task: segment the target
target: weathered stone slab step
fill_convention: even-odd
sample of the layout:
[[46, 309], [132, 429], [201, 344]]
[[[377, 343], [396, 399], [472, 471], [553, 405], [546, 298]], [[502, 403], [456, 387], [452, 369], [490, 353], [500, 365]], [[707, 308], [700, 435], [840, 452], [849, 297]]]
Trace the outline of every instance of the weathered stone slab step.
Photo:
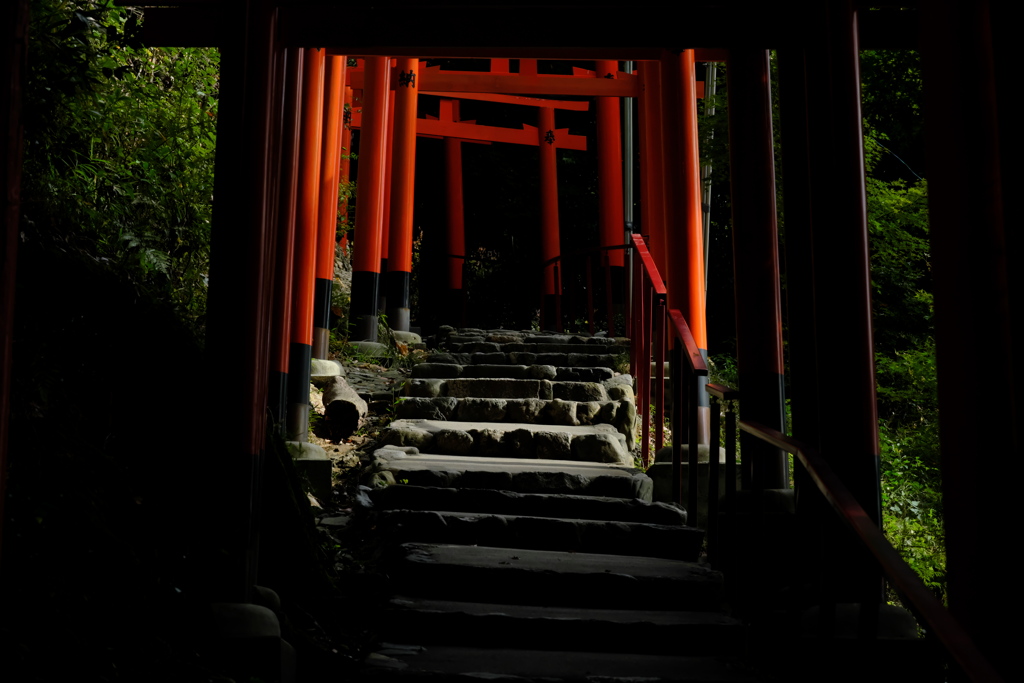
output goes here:
[[565, 494], [529, 494], [496, 490], [443, 488], [395, 485], [372, 491], [369, 496], [375, 509], [385, 510], [402, 509], [441, 510], [460, 512], [487, 512], [497, 514], [548, 517], [573, 517], [581, 519], [674, 525], [686, 525], [687, 513], [680, 505], [666, 503], [649, 503], [642, 500]]
[[615, 354], [590, 352], [568, 353], [536, 353], [523, 351], [506, 353], [499, 352], [481, 353], [443, 353], [431, 354], [426, 358], [426, 362], [466, 365], [489, 364], [512, 365], [551, 365], [557, 367], [600, 367], [615, 368], [619, 357]]
[[545, 379], [549, 380], [583, 382], [601, 382], [611, 379], [614, 375], [614, 371], [606, 367], [559, 367], [544, 365], [528, 365], [488, 364], [464, 365], [436, 362], [425, 362], [413, 366], [411, 370], [411, 378], [434, 378], [438, 379], [467, 378]]
[[725, 657], [679, 656], [545, 650], [527, 650], [446, 646], [425, 647], [416, 645], [387, 644], [369, 656], [362, 674], [367, 681], [403, 681], [413, 678], [418, 681], [487, 680], [521, 683], [639, 683], [751, 683], [758, 681]]
[[396, 594], [469, 602], [622, 609], [706, 611], [720, 611], [723, 605], [722, 575], [704, 565], [678, 560], [618, 555], [439, 544], [405, 543], [389, 564], [388, 573]]
[[[416, 379], [409, 380], [406, 389], [407, 395], [417, 397], [453, 396], [457, 398], [500, 398], [504, 399], [533, 398], [545, 400], [558, 399], [580, 401], [609, 401], [609, 393], [604, 384], [595, 382], [555, 381], [540, 379], [480, 378]], [[625, 387], [622, 382], [615, 387]]]
[[400, 596], [391, 600], [384, 614], [385, 622], [380, 637], [387, 642], [413, 642], [428, 646], [456, 642], [469, 647], [483, 646], [545, 650], [549, 649], [600, 652], [663, 653], [713, 655], [739, 654], [742, 649], [744, 628], [738, 620], [715, 612], [683, 612], [625, 609], [621, 610], [455, 602]]
[[629, 352], [629, 347], [612, 344], [600, 345], [560, 342], [551, 343], [539, 342], [527, 339], [522, 342], [504, 343], [499, 343], [484, 341], [475, 341], [460, 343], [453, 343], [449, 342], [448, 347], [453, 353], [516, 353], [525, 352], [537, 354], [554, 354], [595, 353], [615, 355], [621, 355]]
[[441, 326], [433, 339], [437, 344], [462, 343], [477, 341], [484, 341], [500, 343], [509, 343], [523, 341], [529, 341], [537, 343], [565, 343], [599, 345], [606, 345], [628, 343], [628, 338], [622, 337], [592, 336], [580, 334], [560, 333], [544, 331], [497, 329], [485, 330], [477, 328], [464, 328], [456, 329], [449, 326]]
[[370, 483], [375, 487], [404, 482], [412, 485], [448, 488], [492, 489], [522, 493], [543, 493], [589, 495], [651, 501], [652, 482], [641, 470], [617, 465], [598, 463], [576, 463], [558, 460], [501, 458], [423, 454], [411, 453], [395, 448], [382, 448], [374, 452], [374, 471]]
[[397, 542], [439, 543], [514, 548], [653, 557], [696, 562], [704, 539], [704, 531], [685, 526], [547, 517], [506, 515], [488, 513], [423, 510], [383, 510], [377, 513], [376, 527]]
[[421, 451], [444, 454], [513, 458], [533, 458], [628, 465], [633, 463], [625, 436], [609, 424], [601, 424], [584, 426], [554, 426], [523, 423], [502, 423], [404, 419], [393, 421], [381, 440], [383, 445], [414, 447]]
[[422, 419], [473, 422], [481, 421], [573, 426], [603, 424], [610, 424], [630, 442], [634, 435], [637, 415], [635, 405], [632, 401], [597, 401], [581, 402], [556, 399], [549, 401], [538, 399], [490, 399], [443, 397], [408, 397], [398, 402], [395, 407], [398, 419]]

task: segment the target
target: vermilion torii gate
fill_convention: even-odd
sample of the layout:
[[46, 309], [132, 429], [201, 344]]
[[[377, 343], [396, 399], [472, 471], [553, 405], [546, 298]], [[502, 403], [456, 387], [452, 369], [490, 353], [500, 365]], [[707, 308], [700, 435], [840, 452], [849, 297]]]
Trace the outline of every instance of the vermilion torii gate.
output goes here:
[[[1006, 199], [1019, 184], [1016, 160], [1024, 148], [1015, 118], [1022, 57], [1009, 4], [978, 0], [935, 0], [910, 11], [863, 11], [851, 0], [782, 3], [752, 7], [747, 3], [683, 3], [687, 22], [668, 21], [663, 4], [633, 2], [627, 12], [612, 4], [599, 7], [618, 20], [580, 24], [578, 5], [550, 5], [539, 14], [484, 4], [369, 5], [278, 0], [163, 0], [145, 15], [149, 45], [219, 45], [222, 49], [221, 103], [207, 346], [212, 373], [246, 398], [220, 411], [207, 455], [224, 470], [222, 528], [226, 551], [222, 565], [211, 568], [210, 581], [220, 599], [246, 601], [253, 585], [260, 473], [267, 432], [268, 377], [280, 367], [273, 333], [296, 298], [280, 295], [288, 286], [292, 185], [301, 166], [297, 49], [328, 45], [342, 53], [377, 56], [639, 60], [641, 76], [662, 101], [640, 118], [661, 117], [665, 143], [646, 150], [663, 153], [661, 180], [679, 190], [689, 171], [686, 143], [674, 126], [687, 118], [682, 94], [690, 87], [688, 45], [728, 49], [734, 239], [737, 267], [737, 326], [744, 415], [765, 423], [778, 410], [780, 317], [774, 222], [773, 162], [766, 49], [778, 48], [785, 170], [787, 306], [794, 436], [818, 449], [872, 515], [877, 509], [877, 443], [858, 73], [858, 48], [921, 48], [926, 94], [932, 243], [933, 247], [950, 608], [1005, 677], [1015, 670], [1013, 630], [1005, 628], [1005, 615], [1020, 609], [1014, 563], [1002, 524], [1015, 510], [1017, 478], [1006, 474], [1024, 453], [1023, 336], [1012, 320], [1024, 317], [1024, 281], [1016, 264], [1024, 253], [1017, 206]], [[7, 398], [20, 162], [19, 101], [28, 1], [3, 3], [5, 44], [2, 66], [12, 85], [2, 111], [5, 149], [3, 344], [3, 401]], [[647, 220], [664, 208], [662, 265], [669, 267], [674, 304], [691, 318], [688, 221], [700, 206], [687, 192], [664, 192], [665, 207], [658, 206], [658, 177], [648, 177], [643, 186]], [[983, 343], [985, 365], [971, 361]], [[647, 138], [660, 129], [647, 123]]]
[[[587, 102], [558, 101], [490, 93], [459, 92], [459, 98], [514, 104], [538, 109], [539, 126], [523, 125], [521, 130], [477, 125], [471, 121], [460, 120], [457, 114], [457, 101], [447, 97], [441, 100], [439, 117], [411, 118], [392, 128], [394, 137], [415, 135], [445, 139], [450, 150], [447, 154], [450, 173], [446, 195], [449, 209], [449, 259], [460, 261], [465, 252], [462, 222], [461, 179], [461, 159], [456, 157], [460, 141], [508, 143], [535, 146], [541, 149], [540, 175], [547, 180], [541, 186], [542, 223], [541, 228], [542, 253], [544, 261], [556, 257], [560, 252], [557, 208], [556, 149], [586, 150], [586, 138], [553, 126], [554, 110], [563, 109], [585, 111], [589, 106]], [[402, 202], [396, 202], [394, 192], [391, 199], [390, 235], [392, 244], [387, 255], [394, 254], [401, 265], [396, 268], [394, 258], [387, 263], [389, 275], [395, 271], [405, 273], [388, 291], [388, 320], [394, 329], [409, 329], [408, 296], [408, 273], [411, 268], [412, 226], [412, 160], [398, 154], [396, 146], [393, 169], [402, 169], [403, 178], [394, 190], [401, 190]], [[363, 321], [360, 337], [376, 340], [376, 305], [369, 297], [358, 298], [363, 309], [353, 309], [352, 318]], [[545, 294], [553, 299], [560, 290], [551, 266], [544, 275]], [[461, 291], [461, 274], [454, 271], [462, 265], [449, 264], [448, 290]], [[383, 225], [363, 224], [361, 229], [357, 219], [357, 239], [372, 239], [375, 227], [384, 235]], [[415, 82], [415, 75], [410, 79], [400, 68], [391, 78], [393, 90], [403, 94], [402, 80]], [[353, 70], [353, 87], [360, 88], [365, 82], [360, 71]], [[362, 127], [362, 114], [355, 112], [352, 119], [352, 127]], [[364, 273], [361, 277], [370, 289], [373, 275]], [[465, 72], [462, 86], [479, 73]], [[435, 78], [433, 87], [454, 87], [441, 83]], [[443, 91], [427, 91], [432, 95], [450, 95]], [[450, 78], [451, 71], [442, 75]]]
[[[222, 115], [227, 120], [255, 122], [256, 112], [264, 112], [256, 129], [265, 138], [261, 144], [236, 138], [248, 127], [239, 125], [223, 131], [218, 150], [218, 168], [244, 169], [242, 173], [217, 172], [215, 219], [228, 220], [224, 213], [245, 195], [246, 212], [255, 204], [265, 207], [252, 216], [262, 227], [248, 243], [260, 268], [258, 278], [279, 292], [290, 282], [294, 292], [290, 324], [265, 301], [242, 321], [225, 296], [212, 303], [210, 318], [223, 325], [235, 318], [241, 330], [259, 321], [261, 332], [252, 331], [256, 338], [291, 339], [290, 343], [274, 342], [275, 349], [290, 348], [286, 365], [279, 351], [271, 385], [278, 389], [267, 394], [257, 383], [253, 397], [283, 395], [280, 386], [288, 374], [290, 423], [304, 424], [306, 378], [314, 341], [309, 306], [325, 312], [326, 277], [312, 277], [317, 259], [313, 244], [328, 245], [327, 233], [333, 238], [333, 222], [325, 220], [336, 200], [318, 201], [316, 188], [325, 186], [318, 173], [330, 174], [338, 161], [329, 159], [317, 148], [323, 144], [332, 155], [337, 140], [329, 132], [340, 125], [329, 104], [340, 100], [340, 95], [327, 93], [327, 136], [323, 134], [320, 113], [325, 108], [321, 72], [327, 59], [344, 61], [331, 50], [283, 47], [288, 31], [282, 23], [287, 9], [276, 12], [268, 5], [264, 37], [249, 36], [246, 51], [262, 44], [265, 57], [250, 56], [238, 65], [232, 61], [238, 54], [222, 39]], [[699, 174], [696, 144], [696, 109], [695, 52], [644, 51], [639, 56], [661, 66], [640, 76], [615, 72], [616, 78], [604, 78], [612, 71], [607, 60], [598, 64], [597, 73], [581, 72], [567, 78], [538, 74], [531, 53], [513, 49], [510, 56], [521, 59], [519, 73], [509, 73], [500, 60], [494, 73], [453, 73], [431, 68], [418, 73], [416, 86], [423, 92], [450, 93], [478, 93], [489, 90], [505, 95], [565, 95], [607, 97], [633, 96], [640, 100], [642, 178], [652, 210], [644, 228], [655, 245], [662, 243], [670, 306], [680, 309], [689, 318], [698, 345], [705, 350], [707, 343], [703, 320], [703, 268]], [[351, 87], [364, 90], [364, 107], [358, 123], [362, 127], [352, 305], [357, 319], [357, 336], [372, 337], [375, 330], [385, 209], [388, 92], [390, 88], [389, 57], [400, 50], [337, 50], [364, 55], [366, 71], [352, 73]], [[552, 136], [558, 138], [551, 107], [542, 107], [536, 134], [540, 149], [551, 157], [539, 167], [547, 198], [541, 234], [548, 259], [558, 254], [555, 179], [543, 180], [554, 167]], [[292, 219], [284, 214], [293, 201], [288, 193], [298, 192], [294, 264], [291, 277], [280, 253], [274, 267], [269, 259], [274, 215], [287, 227]], [[278, 142], [291, 139], [300, 152], [295, 174], [276, 161], [288, 146]], [[146, 26], [169, 27], [174, 12], [153, 9]], [[389, 248], [389, 269], [401, 274], [403, 256]], [[399, 178], [410, 164], [408, 155], [400, 155], [391, 173]], [[619, 242], [613, 228], [616, 222], [607, 221], [602, 240], [606, 244]], [[455, 121], [434, 123], [408, 118], [419, 127], [466, 126]], [[265, 418], [254, 413], [246, 420], [256, 436]], [[260, 178], [258, 196], [242, 182], [244, 177]], [[249, 162], [238, 162], [259, 148], [268, 156]], [[221, 262], [221, 281], [239, 283], [246, 277], [225, 277], [226, 263]], [[549, 271], [544, 292], [554, 295], [557, 284]], [[165, 42], [158, 27], [149, 37], [150, 45]], [[235, 296], [252, 299], [253, 291], [238, 287]], [[263, 73], [262, 88], [249, 85], [256, 73]], [[233, 68], [244, 69], [245, 79], [233, 82]], [[613, 139], [614, 128], [605, 124], [601, 136]], [[302, 94], [285, 103], [284, 95], [293, 90]], [[703, 59], [723, 57], [720, 50], [703, 55]], [[505, 54], [480, 51], [482, 56], [505, 58]], [[340, 90], [339, 80], [332, 73], [333, 90]], [[259, 348], [250, 361], [261, 365]], [[232, 82], [243, 89], [231, 97]], [[219, 327], [215, 323], [209, 333], [216, 339]], [[660, 91], [664, 95], [659, 101], [648, 93]], [[285, 413], [279, 401], [273, 415]], [[646, 87], [654, 77], [659, 79], [654, 87]], [[261, 92], [258, 102], [246, 99]], [[619, 155], [615, 144], [609, 158]], [[415, 55], [447, 53], [422, 51]], [[665, 225], [678, 225], [679, 229], [667, 230]], [[238, 259], [236, 267], [251, 261]], [[295, 191], [282, 178], [297, 185]], [[326, 263], [326, 249], [319, 252]], [[636, 56], [627, 49], [623, 56]], [[232, 210], [231, 221], [239, 216]]]

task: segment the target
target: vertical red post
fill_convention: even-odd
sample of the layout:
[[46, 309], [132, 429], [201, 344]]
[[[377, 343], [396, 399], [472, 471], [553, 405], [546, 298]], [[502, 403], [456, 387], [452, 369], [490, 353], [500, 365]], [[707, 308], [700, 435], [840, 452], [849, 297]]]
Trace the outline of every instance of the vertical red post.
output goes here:
[[[668, 213], [666, 227], [667, 262], [672, 264], [672, 272], [667, 282], [669, 306], [680, 310], [686, 319], [694, 339], [703, 356], [707, 355], [707, 342], [704, 301], [702, 202], [698, 142], [694, 50], [683, 50], [681, 54], [668, 56], [663, 62], [663, 98], [666, 102], [664, 125], [666, 137], [666, 179], [678, 178], [678, 185], [666, 193]], [[707, 377], [697, 378], [702, 384], [698, 396], [698, 441], [707, 445], [710, 419], [708, 396], [703, 388]]]
[[302, 95], [302, 121], [298, 188], [299, 194], [296, 231], [289, 373], [287, 434], [290, 440], [305, 441], [307, 437], [309, 401], [308, 393], [312, 347], [312, 333], [316, 250], [319, 209], [319, 183], [322, 143], [322, 128], [325, 51], [321, 49], [305, 49], [304, 56]]
[[[618, 97], [596, 97], [597, 119], [597, 176], [600, 230], [600, 243], [603, 248], [623, 244], [623, 145], [622, 117]], [[623, 250], [605, 251], [602, 262], [606, 268], [604, 282], [612, 291], [604, 293], [606, 300], [622, 309]], [[618, 61], [611, 59], [601, 59], [595, 62], [594, 69], [598, 78], [614, 79], [618, 77]], [[613, 321], [611, 307], [607, 312], [610, 331]]]
[[10, 380], [13, 339], [12, 329], [15, 300], [15, 281], [18, 238], [20, 184], [22, 160], [22, 89], [25, 78], [25, 66], [29, 18], [29, 0], [14, 0], [0, 10], [0, 25], [4, 25], [0, 66], [0, 73], [5, 74], [5, 103], [0, 111], [0, 129], [2, 137], [0, 156], [4, 161], [0, 173], [0, 185], [6, 189], [0, 200], [0, 294], [0, 550], [2, 550], [2, 524], [5, 495], [6, 467], [8, 448], [8, 428], [10, 408]]
[[[465, 241], [461, 141], [453, 138], [444, 138], [444, 145], [446, 168], [447, 250], [447, 283], [449, 310], [463, 311], [463, 271], [465, 260]], [[460, 323], [465, 322], [460, 315]]]
[[[348, 185], [350, 179], [352, 130], [350, 123], [350, 118], [353, 101], [353, 92], [351, 86], [345, 85], [345, 103], [346, 112], [343, 117], [344, 125], [342, 130], [341, 151], [339, 170], [340, 183]], [[339, 211], [343, 228], [339, 240], [343, 251], [347, 254], [348, 246], [347, 230], [351, 228], [348, 219], [348, 200], [347, 195], [340, 202]]]
[[268, 402], [274, 420], [283, 431], [287, 410], [287, 382], [288, 378], [294, 270], [297, 197], [300, 156], [303, 56], [302, 48], [291, 48], [284, 53], [284, 102], [282, 126], [280, 184], [277, 217], [279, 235], [275, 257], [274, 302], [275, 314], [271, 353], [271, 368], [268, 392]]
[[389, 61], [385, 56], [370, 56], [365, 59], [364, 100], [359, 156], [359, 198], [356, 211], [356, 238], [354, 248], [352, 293], [350, 319], [354, 325], [353, 339], [377, 341], [377, 304], [379, 293], [381, 241], [383, 222], [384, 188]]
[[538, 124], [540, 171], [541, 217], [541, 259], [545, 264], [543, 272], [543, 315], [545, 320], [549, 321], [557, 318], [555, 327], [561, 332], [562, 322], [557, 313], [559, 308], [560, 286], [557, 263], [547, 263], [560, 255], [559, 221], [557, 183], [557, 155], [555, 123], [555, 109], [548, 107], [538, 108]]
[[341, 134], [343, 126], [344, 88], [347, 57], [333, 55], [326, 58], [324, 111], [318, 205], [318, 221], [315, 269], [313, 339], [312, 357], [324, 359], [328, 353], [330, 305], [334, 274], [339, 188], [339, 159], [341, 151]]
[[[740, 383], [743, 387], [743, 414], [745, 419], [785, 432], [785, 416], [781, 305], [769, 55], [766, 50], [741, 48], [729, 50], [729, 143], [731, 165], [734, 272], [738, 363]], [[756, 439], [743, 442], [743, 452], [754, 460], [754, 488], [788, 488], [788, 459], [784, 453]]]
[[641, 201], [643, 220], [641, 231], [645, 234], [651, 255], [663, 279], [668, 280], [669, 268], [666, 259], [665, 232], [664, 157], [664, 143], [662, 129], [662, 114], [661, 61], [645, 61], [638, 64], [643, 86], [640, 104], [641, 192]]
[[[1021, 174], [1019, 161], [1024, 143], [1018, 124], [1017, 89], [1022, 57], [1011, 4], [945, 0], [922, 5], [922, 64], [925, 92], [930, 227], [935, 283], [935, 305], [942, 472], [949, 608], [1006, 681], [1018, 676], [1017, 643], [1012, 629], [1000, 628], [1000, 614], [1017, 613], [1023, 600], [1017, 590], [999, 591], [999, 599], [991, 599], [995, 587], [1016, 583], [1015, 544], [998, 540], [1005, 527], [993, 521], [1012, 519], [1019, 481], [1009, 465], [1024, 456], [1024, 362], [1024, 341], [1018, 321], [1024, 316], [1024, 283], [1019, 259], [1024, 251], [1019, 193]], [[963, 359], [980, 351], [982, 376], [997, 379], [979, 396], [979, 366]]]
[[[875, 523], [880, 523], [878, 423], [875, 390], [868, 239], [861, 110], [857, 13], [851, 2], [840, 0], [815, 4], [806, 14], [807, 46], [780, 50], [780, 80], [785, 157], [787, 302], [792, 362], [793, 435], [817, 448]], [[822, 534], [834, 571], [822, 577], [820, 591], [839, 601], [880, 599], [880, 573], [862, 549], [835, 524]], [[797, 514], [815, 515], [827, 506], [810, 485], [797, 495]], [[825, 438], [832, 425], [824, 418], [826, 412], [845, 416], [843, 438]], [[824, 516], [821, 523], [829, 526], [832, 516]], [[802, 484], [798, 469], [796, 483], [799, 492]], [[828, 362], [841, 357], [842, 363]]]
[[[390, 250], [390, 229], [392, 178], [394, 116], [395, 112], [394, 107], [395, 92], [389, 88], [388, 95], [385, 152], [382, 215], [382, 226], [380, 246], [380, 271], [382, 278], [387, 271], [387, 263]], [[382, 287], [380, 294], [382, 300], [386, 293]], [[378, 304], [378, 310], [384, 310], [383, 304]], [[389, 81], [391, 71], [394, 65], [389, 66]]]
[[257, 516], [266, 435], [267, 381], [269, 362], [272, 269], [276, 222], [272, 220], [276, 175], [271, 171], [274, 113], [281, 104], [274, 101], [274, 62], [279, 48], [274, 44], [276, 13], [268, 2], [245, 2], [244, 31], [230, 32], [222, 42], [220, 120], [218, 127], [210, 275], [206, 348], [211, 370], [238, 391], [239, 399], [216, 411], [216, 425], [212, 424], [207, 473], [218, 496], [209, 519], [218, 529], [216, 549], [208, 547], [211, 562], [204, 564], [206, 588], [219, 601], [248, 602], [256, 579], [259, 529]]
[[[623, 174], [620, 99], [616, 97], [596, 97], [598, 150], [598, 184], [600, 243], [603, 248], [622, 244], [623, 234]], [[621, 309], [622, 302], [624, 254], [622, 250], [605, 251], [601, 262], [605, 267], [605, 284], [611, 291], [606, 293], [606, 299], [610, 305], [607, 314], [610, 331], [613, 327], [613, 308]], [[599, 60], [594, 63], [597, 78], [617, 79], [618, 65], [617, 60]]]
[[416, 130], [419, 60], [414, 58], [401, 58], [397, 60], [397, 78], [394, 113], [391, 185], [390, 238], [387, 283], [388, 321], [392, 329], [408, 331], [410, 326], [410, 313], [409, 304], [412, 263], [414, 189], [416, 153]]

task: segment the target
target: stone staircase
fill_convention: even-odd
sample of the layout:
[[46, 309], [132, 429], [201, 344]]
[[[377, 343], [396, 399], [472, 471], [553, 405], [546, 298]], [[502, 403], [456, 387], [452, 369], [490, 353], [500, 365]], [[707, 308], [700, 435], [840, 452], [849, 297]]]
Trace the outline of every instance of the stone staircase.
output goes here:
[[373, 484], [366, 511], [388, 544], [386, 570], [394, 596], [379, 616], [379, 646], [369, 657], [362, 672], [366, 680], [483, 678], [513, 681], [756, 681], [737, 663], [746, 638], [742, 625], [726, 613], [722, 576], [699, 560], [704, 532], [686, 525], [686, 511], [675, 505], [651, 502], [652, 481], [634, 466], [636, 408], [631, 378], [611, 370], [628, 348], [618, 340], [558, 335], [442, 328], [437, 342], [449, 350], [416, 367], [395, 419], [374, 456]]

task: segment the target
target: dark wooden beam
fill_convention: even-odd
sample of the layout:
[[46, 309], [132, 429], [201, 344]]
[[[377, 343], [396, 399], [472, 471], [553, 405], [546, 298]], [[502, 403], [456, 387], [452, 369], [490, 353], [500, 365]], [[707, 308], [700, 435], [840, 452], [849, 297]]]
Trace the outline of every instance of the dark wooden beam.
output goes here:
[[[470, 58], [494, 57], [556, 59], [655, 59], [659, 48], [676, 50], [685, 47], [719, 49], [742, 43], [747, 48], [770, 49], [807, 42], [800, 3], [754, 9], [729, 3], [695, 3], [687, 12], [686, 22], [675, 21], [660, 6], [644, 2], [625, 13], [608, 6], [608, 21], [583, 24], [581, 17], [601, 9], [569, 4], [546, 6], [394, 4], [367, 6], [339, 3], [278, 0], [280, 40], [287, 47], [336, 47], [346, 54]], [[142, 39], [147, 46], [217, 46], [230, 22], [241, 21], [233, 5], [215, 0], [174, 0], [175, 6], [146, 6], [152, 3], [124, 1], [120, 4], [146, 8]], [[918, 41], [918, 12], [913, 8], [887, 8], [861, 11], [860, 43], [862, 49], [915, 49]]]

